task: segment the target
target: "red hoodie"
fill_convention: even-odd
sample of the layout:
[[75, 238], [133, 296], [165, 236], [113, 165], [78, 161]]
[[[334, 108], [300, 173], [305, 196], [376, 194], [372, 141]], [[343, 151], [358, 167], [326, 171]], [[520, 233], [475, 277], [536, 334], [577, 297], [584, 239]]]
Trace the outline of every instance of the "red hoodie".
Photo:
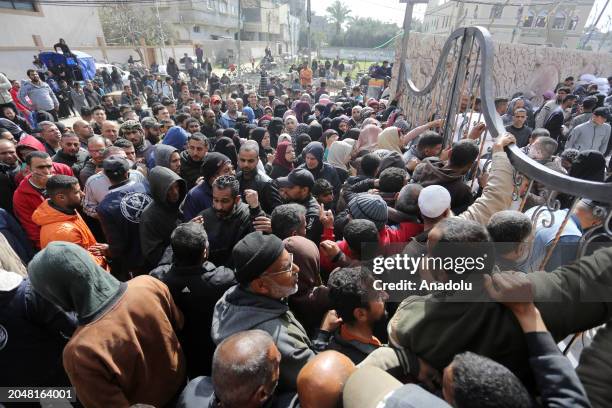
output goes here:
[[[423, 225], [409, 222], [404, 222], [399, 224], [397, 229], [386, 226], [379, 231], [379, 247], [381, 255], [388, 256], [395, 254], [395, 246], [389, 244], [398, 243], [408, 243], [411, 238], [423, 232]], [[328, 257], [320, 250], [321, 272], [329, 273], [336, 267]], [[337, 242], [338, 246], [347, 258], [353, 259], [353, 255], [346, 240]], [[333, 228], [325, 228], [320, 241], [327, 240], [335, 241]]]

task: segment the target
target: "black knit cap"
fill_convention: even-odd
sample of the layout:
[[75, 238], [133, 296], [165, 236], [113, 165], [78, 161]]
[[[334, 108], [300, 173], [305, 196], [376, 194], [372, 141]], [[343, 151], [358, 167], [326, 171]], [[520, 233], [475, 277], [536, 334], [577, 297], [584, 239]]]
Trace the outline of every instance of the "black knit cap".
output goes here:
[[284, 248], [283, 241], [274, 235], [264, 235], [260, 230], [247, 235], [234, 246], [232, 253], [236, 270], [235, 275], [237, 281], [241, 284], [247, 284], [262, 275], [268, 267], [274, 263], [280, 256]]

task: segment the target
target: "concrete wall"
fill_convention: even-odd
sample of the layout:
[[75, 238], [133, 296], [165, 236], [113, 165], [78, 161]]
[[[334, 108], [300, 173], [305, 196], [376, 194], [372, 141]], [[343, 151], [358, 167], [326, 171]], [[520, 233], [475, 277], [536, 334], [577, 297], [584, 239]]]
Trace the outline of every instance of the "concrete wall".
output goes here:
[[[551, 90], [566, 77], [571, 75], [577, 78], [583, 74], [592, 74], [599, 77], [610, 75], [612, 66], [612, 54], [528, 45], [502, 43], [494, 42], [493, 83], [495, 96], [510, 96], [517, 92], [533, 92], [535, 102], [544, 91]], [[447, 37], [416, 33], [410, 33], [407, 45], [407, 52], [412, 78], [418, 88], [422, 88], [429, 82], [433, 74], [442, 49]], [[400, 39], [396, 44], [398, 50], [396, 54], [399, 60]], [[395, 89], [396, 75], [390, 88]], [[395, 72], [399, 66], [398, 60], [396, 60]]]
[[359, 61], [383, 61], [385, 60], [392, 61], [395, 55], [395, 51], [393, 48], [387, 49], [377, 49], [330, 47], [322, 47], [319, 51], [319, 58], [334, 59], [339, 56], [340, 58], [349, 60], [356, 59]]

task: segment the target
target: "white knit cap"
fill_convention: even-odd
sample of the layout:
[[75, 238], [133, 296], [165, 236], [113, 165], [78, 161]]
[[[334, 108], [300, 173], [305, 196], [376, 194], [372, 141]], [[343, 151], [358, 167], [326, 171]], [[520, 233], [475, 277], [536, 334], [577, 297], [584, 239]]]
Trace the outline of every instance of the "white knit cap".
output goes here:
[[443, 214], [446, 210], [450, 208], [451, 201], [451, 197], [447, 189], [439, 185], [432, 185], [422, 189], [418, 198], [418, 203], [419, 209], [422, 215], [428, 218], [436, 218]]

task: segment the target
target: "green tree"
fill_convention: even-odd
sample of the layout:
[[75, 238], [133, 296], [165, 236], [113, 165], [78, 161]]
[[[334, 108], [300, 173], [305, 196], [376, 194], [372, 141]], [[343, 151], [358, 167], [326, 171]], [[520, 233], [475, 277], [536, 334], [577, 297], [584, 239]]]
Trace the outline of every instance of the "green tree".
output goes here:
[[336, 38], [339, 37], [342, 31], [342, 26], [350, 17], [350, 10], [343, 2], [339, 0], [335, 0], [331, 5], [326, 8], [326, 12], [328, 13], [328, 21], [335, 25], [336, 31]]
[[[391, 23], [387, 23], [371, 18], [351, 18], [343, 38], [335, 37], [330, 42], [332, 46], [340, 46], [366, 48], [372, 48], [386, 43], [400, 32], [400, 28], [396, 25]], [[393, 47], [395, 43], [392, 42], [387, 45]]]

